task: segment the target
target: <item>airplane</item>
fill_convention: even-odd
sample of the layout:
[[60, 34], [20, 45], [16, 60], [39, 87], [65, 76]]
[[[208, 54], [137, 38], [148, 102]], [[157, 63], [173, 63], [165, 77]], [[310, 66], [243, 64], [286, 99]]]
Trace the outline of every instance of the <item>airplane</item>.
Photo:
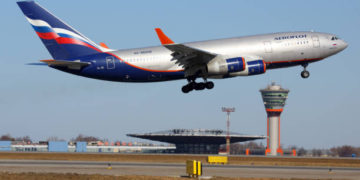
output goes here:
[[[263, 74], [268, 70], [296, 66], [302, 66], [301, 78], [308, 78], [311, 74], [305, 69], [308, 65], [338, 53], [349, 45], [335, 34], [314, 32], [310, 31], [275, 33], [195, 42], [183, 43], [176, 43], [172, 40], [159, 28], [154, 28], [162, 46], [157, 46], [120, 50], [112, 50], [104, 42], [98, 45], [33, 1], [16, 2], [53, 58], [48, 60], [40, 60], [43, 64], [58, 70], [73, 74], [96, 79], [121, 82], [153, 82], [186, 79], [188, 83], [182, 87], [182, 92], [187, 93], [193, 90], [213, 89], [214, 83], [207, 79], [222, 79], [240, 76], [249, 76]], [[196, 82], [196, 78], [202, 78], [204, 82]]]

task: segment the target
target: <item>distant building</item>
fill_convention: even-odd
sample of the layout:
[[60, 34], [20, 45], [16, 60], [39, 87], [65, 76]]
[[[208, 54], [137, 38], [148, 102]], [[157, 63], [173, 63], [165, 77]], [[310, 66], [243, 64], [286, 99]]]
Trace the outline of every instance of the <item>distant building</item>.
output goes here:
[[[168, 143], [175, 144], [176, 148], [175, 152], [178, 153], [204, 154], [215, 154], [219, 153], [219, 149], [221, 144], [226, 144], [226, 132], [222, 130], [193, 129], [173, 129], [171, 130], [163, 131], [151, 133], [139, 134], [127, 134], [127, 136], [134, 137], [156, 141], [164, 142]], [[259, 139], [265, 139], [267, 136], [247, 135], [230, 132], [231, 143], [241, 142]]]

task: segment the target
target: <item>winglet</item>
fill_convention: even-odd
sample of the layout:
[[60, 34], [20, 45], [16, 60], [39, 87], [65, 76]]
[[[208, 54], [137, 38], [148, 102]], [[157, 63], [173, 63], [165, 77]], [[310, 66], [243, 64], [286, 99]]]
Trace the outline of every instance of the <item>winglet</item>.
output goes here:
[[175, 43], [171, 40], [171, 39], [166, 36], [160, 28], [155, 28], [156, 34], [157, 32], [158, 37], [160, 40], [162, 45], [173, 44]]
[[107, 45], [105, 43], [101, 42], [99, 44], [101, 47], [109, 49]]

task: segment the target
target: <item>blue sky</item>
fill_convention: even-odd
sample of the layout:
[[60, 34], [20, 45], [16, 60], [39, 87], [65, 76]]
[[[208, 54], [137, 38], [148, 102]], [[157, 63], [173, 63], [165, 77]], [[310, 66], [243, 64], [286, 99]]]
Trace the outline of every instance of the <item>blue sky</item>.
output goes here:
[[110, 48], [119, 49], [159, 45], [160, 43], [153, 29], [160, 26], [175, 42], [186, 42], [275, 32], [311, 30], [336, 34], [349, 43], [349, 47], [342, 52], [323, 61], [312, 64], [307, 68], [311, 74], [310, 78], [305, 80], [300, 77], [301, 67], [272, 70], [263, 75], [222, 80], [215, 80], [215, 89], [184, 94], [179, 90], [186, 80], [157, 83], [121, 83], [96, 80], [71, 75], [46, 67], [29, 66], [24, 64], [51, 58], [14, 1], [9, 0], [2, 2], [0, 14], [2, 25], [2, 35], [0, 47], [0, 122], [0, 134], [10, 133], [14, 136], [28, 135], [37, 141], [52, 136], [69, 139], [81, 133], [116, 140], [137, 141], [124, 135], [128, 133], [150, 132], [175, 128], [208, 128], [225, 129], [225, 114], [220, 111], [222, 106], [236, 107], [236, 112], [231, 115], [231, 130], [238, 133], [266, 135], [266, 116], [259, 90], [274, 81], [291, 90], [282, 116], [281, 129], [281, 141], [284, 146], [295, 145], [310, 148], [327, 148], [346, 144], [360, 146], [359, 135], [360, 119], [358, 115], [360, 104], [359, 56], [360, 1], [204, 1], [117, 1], [113, 0], [103, 1], [52, 1], [38, 0], [40, 4], [95, 42], [105, 42]]

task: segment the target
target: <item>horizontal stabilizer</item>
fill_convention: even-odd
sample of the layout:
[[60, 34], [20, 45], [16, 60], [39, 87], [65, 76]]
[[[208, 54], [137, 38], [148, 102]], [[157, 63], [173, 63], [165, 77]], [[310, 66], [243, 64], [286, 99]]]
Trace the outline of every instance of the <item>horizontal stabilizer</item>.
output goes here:
[[29, 65], [42, 66], [47, 66], [47, 64], [45, 63], [28, 63], [25, 65]]
[[50, 66], [55, 67], [66, 67], [70, 69], [79, 70], [82, 68], [87, 66], [91, 64], [88, 62], [71, 61], [57, 60], [42, 60], [40, 61], [46, 63]]

